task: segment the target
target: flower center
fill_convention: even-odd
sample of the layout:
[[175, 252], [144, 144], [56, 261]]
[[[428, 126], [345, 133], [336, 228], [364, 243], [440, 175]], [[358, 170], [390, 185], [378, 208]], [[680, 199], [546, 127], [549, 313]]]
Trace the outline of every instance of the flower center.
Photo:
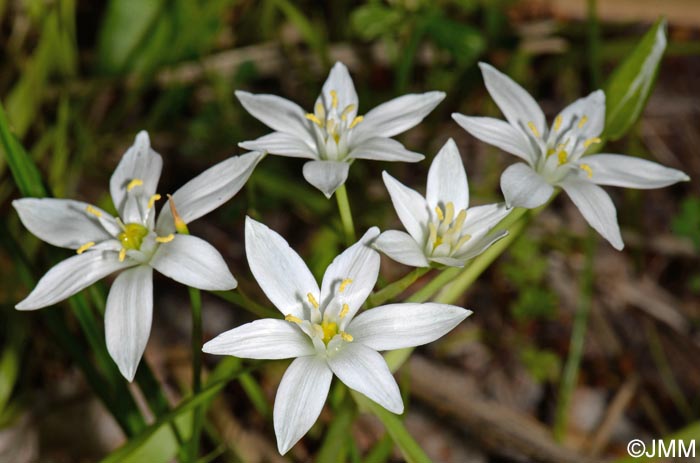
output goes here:
[[326, 347], [330, 341], [338, 332], [338, 327], [337, 323], [328, 321], [329, 320], [325, 320], [320, 324], [323, 334], [322, 339]]
[[123, 231], [117, 237], [124, 249], [131, 250], [139, 250], [143, 241], [143, 240], [148, 233], [148, 229], [144, 226], [138, 223], [128, 223], [123, 226]]
[[458, 251], [465, 243], [471, 239], [471, 235], [461, 233], [467, 216], [467, 211], [463, 209], [459, 211], [455, 218], [455, 208], [453, 202], [448, 202], [443, 209], [438, 205], [435, 209], [437, 220], [429, 223], [428, 225], [430, 233], [426, 244], [427, 250], [431, 255], [437, 253], [437, 255], [444, 256], [450, 255]]
[[327, 109], [322, 102], [318, 102], [314, 108], [314, 113], [310, 113], [306, 114], [306, 118], [314, 123], [316, 130], [318, 148], [322, 158], [329, 159], [342, 159], [347, 153], [347, 134], [363, 120], [363, 116], [357, 116], [351, 119], [349, 117], [356, 109], [355, 104], [349, 104], [340, 111], [338, 105], [338, 98], [336, 90], [330, 90], [331, 102], [330, 108]]

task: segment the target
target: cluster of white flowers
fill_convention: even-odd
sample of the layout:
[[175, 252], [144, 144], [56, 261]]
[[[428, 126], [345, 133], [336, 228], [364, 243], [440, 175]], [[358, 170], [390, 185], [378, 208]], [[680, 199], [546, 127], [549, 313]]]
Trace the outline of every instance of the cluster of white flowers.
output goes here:
[[[469, 207], [468, 179], [456, 144], [449, 139], [430, 165], [425, 197], [383, 172], [384, 182], [400, 220], [407, 232], [369, 229], [359, 241], [340, 254], [327, 269], [320, 287], [304, 263], [280, 235], [248, 217], [245, 224], [245, 247], [249, 266], [260, 287], [285, 318], [257, 320], [223, 333], [203, 346], [204, 352], [256, 359], [294, 358], [278, 389], [274, 411], [274, 425], [280, 453], [285, 454], [311, 427], [322, 411], [334, 373], [344, 383], [394, 413], [403, 413], [403, 403], [396, 383], [379, 351], [422, 345], [445, 335], [472, 312], [447, 304], [391, 304], [358, 313], [377, 281], [380, 263], [378, 250], [400, 263], [414, 267], [447, 266], [461, 267], [507, 233], [495, 227], [515, 207], [536, 208], [549, 200], [557, 186], [565, 190], [593, 228], [620, 250], [623, 245], [612, 200], [597, 184], [651, 189], [689, 179], [684, 173], [644, 160], [613, 154], [584, 155], [602, 139], [606, 96], [599, 90], [563, 109], [548, 129], [541, 109], [523, 88], [489, 65], [481, 64], [486, 87], [508, 121], [455, 114], [454, 119], [471, 134], [525, 160], [506, 169], [500, 180], [506, 203]], [[302, 169], [305, 179], [329, 197], [346, 181], [350, 164], [357, 159], [416, 162], [425, 158], [390, 138], [420, 123], [445, 96], [442, 92], [406, 95], [387, 102], [360, 117], [356, 91], [346, 66], [335, 64], [311, 113], [305, 113], [298, 105], [276, 96], [236, 92], [245, 109], [276, 132], [239, 145], [252, 152], [219, 163], [193, 179], [169, 197], [156, 219], [156, 203], [163, 197], [156, 192], [162, 165], [162, 157], [151, 148], [148, 134], [140, 132], [110, 179], [110, 191], [118, 218], [93, 205], [74, 200], [25, 198], [12, 202], [23, 224], [38, 237], [53, 245], [75, 250], [77, 254], [51, 268], [28, 297], [15, 306], [20, 310], [33, 310], [56, 304], [112, 273], [122, 271], [112, 285], [106, 302], [105, 329], [107, 348], [125, 378], [132, 381], [149, 337], [153, 311], [152, 269], [188, 286], [206, 290], [232, 290], [237, 284], [220, 253], [207, 242], [190, 235], [186, 225], [225, 203], [242, 188], [265, 153], [309, 159]]]

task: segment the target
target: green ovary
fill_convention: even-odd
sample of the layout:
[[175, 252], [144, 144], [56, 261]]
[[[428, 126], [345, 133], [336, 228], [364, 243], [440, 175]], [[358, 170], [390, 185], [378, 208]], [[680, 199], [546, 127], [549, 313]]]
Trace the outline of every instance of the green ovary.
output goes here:
[[324, 320], [321, 325], [323, 332], [323, 341], [327, 346], [330, 341], [338, 332], [338, 325], [334, 322], [329, 322]]
[[142, 225], [137, 223], [129, 223], [123, 226], [123, 232], [118, 235], [118, 238], [123, 248], [130, 250], [139, 250], [144, 238], [148, 233], [148, 229]]

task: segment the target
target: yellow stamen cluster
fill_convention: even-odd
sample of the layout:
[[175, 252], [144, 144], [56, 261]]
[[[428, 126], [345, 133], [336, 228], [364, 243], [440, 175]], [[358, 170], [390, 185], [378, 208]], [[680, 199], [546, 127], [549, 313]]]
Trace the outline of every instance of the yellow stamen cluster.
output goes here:
[[568, 155], [567, 151], [563, 150], [561, 150], [557, 153], [559, 165], [562, 165], [566, 163], [568, 159]]
[[89, 242], [88, 242], [79, 247], [76, 251], [77, 254], [81, 254], [95, 245], [95, 242], [91, 241]]
[[451, 252], [458, 249], [472, 237], [468, 234], [460, 236], [461, 231], [467, 216], [466, 210], [462, 210], [455, 216], [455, 208], [453, 202], [449, 202], [444, 206], [444, 211], [439, 206], [435, 208], [438, 223], [431, 222], [428, 224], [429, 232], [428, 242], [431, 244], [431, 253], [444, 243], [449, 243]]

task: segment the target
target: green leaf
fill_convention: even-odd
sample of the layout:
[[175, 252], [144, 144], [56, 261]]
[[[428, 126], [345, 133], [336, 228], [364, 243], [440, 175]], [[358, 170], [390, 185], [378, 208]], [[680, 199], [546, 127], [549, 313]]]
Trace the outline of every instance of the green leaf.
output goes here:
[[18, 141], [12, 132], [5, 111], [0, 103], [0, 142], [3, 153], [7, 161], [16, 184], [19, 189], [22, 196], [35, 197], [45, 197], [47, 193], [42, 181], [40, 172], [32, 160]]
[[661, 18], [654, 25], [645, 35], [637, 46], [625, 60], [613, 73], [605, 86], [606, 100], [606, 123], [605, 134], [608, 139], [615, 140], [621, 138], [638, 119], [644, 107], [653, 87], [660, 63], [667, 45], [665, 19]]
[[367, 410], [376, 416], [382, 423], [391, 437], [394, 443], [399, 449], [405, 460], [409, 463], [430, 463], [430, 459], [425, 453], [419, 445], [408, 432], [400, 418], [396, 415], [388, 411], [363, 395], [354, 391], [350, 392], [361, 410]]
[[359, 7], [352, 12], [350, 19], [353, 31], [365, 40], [372, 40], [384, 34], [394, 32], [402, 20], [403, 15], [400, 10], [388, 7], [378, 4], [368, 4]]
[[479, 30], [441, 15], [433, 15], [427, 23], [426, 28], [427, 33], [437, 46], [450, 52], [453, 57], [460, 65], [465, 66], [469, 65], [475, 62], [485, 49], [486, 45], [486, 41]]
[[162, 417], [135, 437], [130, 440], [123, 446], [103, 459], [101, 463], [138, 463], [146, 461], [150, 463], [167, 463], [175, 457], [178, 451], [178, 445], [177, 440], [172, 430], [172, 423], [176, 426], [184, 440], [188, 440], [191, 434], [192, 414], [195, 408], [208, 406], [209, 401], [232, 379], [245, 371], [238, 370], [222, 379], [212, 382], [199, 393], [182, 402], [177, 408]]

